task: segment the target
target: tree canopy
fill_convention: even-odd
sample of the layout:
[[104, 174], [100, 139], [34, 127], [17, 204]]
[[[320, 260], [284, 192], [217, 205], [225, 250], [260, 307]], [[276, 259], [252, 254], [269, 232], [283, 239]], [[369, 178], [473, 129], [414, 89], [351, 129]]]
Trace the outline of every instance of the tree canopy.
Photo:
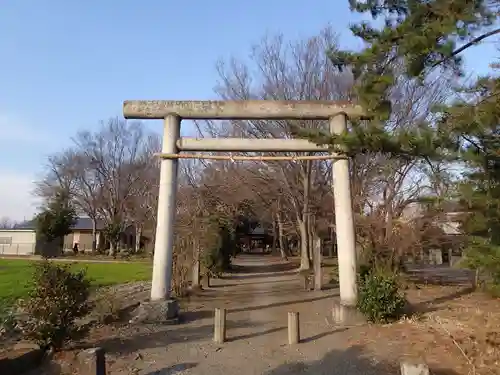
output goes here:
[[462, 52], [488, 37], [499, 33], [500, 29], [492, 28], [498, 16], [497, 9], [499, 1], [441, 0], [371, 0], [363, 1], [349, 0], [350, 7], [353, 12], [370, 15], [374, 22], [362, 21], [351, 26], [351, 33], [363, 41], [365, 47], [358, 51], [351, 51], [334, 48], [329, 51], [330, 60], [340, 71], [347, 70], [353, 75], [353, 98], [362, 104], [373, 118], [368, 125], [354, 122], [350, 134], [331, 137], [320, 134], [306, 134], [317, 142], [348, 145], [352, 154], [368, 150], [384, 152], [399, 157], [407, 156], [434, 159], [455, 156], [460, 147], [452, 129], [444, 126], [451, 123], [436, 122], [424, 115], [418, 124], [410, 129], [388, 129], [387, 122], [394, 114], [394, 89], [402, 75], [412, 79], [415, 84], [422, 85], [436, 77], [436, 70], [440, 74], [452, 74], [458, 77], [464, 77]]
[[[353, 78], [353, 97], [364, 106], [374, 120], [368, 123], [353, 122], [351, 132], [338, 136], [308, 134], [314, 139], [335, 145], [343, 144], [351, 155], [368, 151], [385, 153], [397, 158], [423, 159], [431, 163], [436, 160], [452, 162], [461, 166], [463, 173], [457, 184], [457, 196], [450, 195], [446, 198], [460, 203], [462, 229], [467, 238], [467, 261], [470, 266], [487, 272], [496, 285], [500, 284], [500, 131], [500, 79], [492, 72], [486, 76], [467, 80], [463, 62], [463, 51], [500, 32], [496, 25], [499, 1], [477, 0], [372, 0], [362, 1], [350, 0], [352, 12], [371, 15], [373, 22], [363, 21], [351, 26], [352, 33], [363, 41], [365, 47], [358, 51], [330, 50], [329, 56], [333, 64], [341, 71], [349, 71]], [[399, 111], [394, 106], [394, 89], [403, 75], [414, 84], [424, 86], [438, 75], [447, 75], [458, 83], [450, 88], [448, 98], [423, 116], [410, 128], [390, 128], [387, 122]]]

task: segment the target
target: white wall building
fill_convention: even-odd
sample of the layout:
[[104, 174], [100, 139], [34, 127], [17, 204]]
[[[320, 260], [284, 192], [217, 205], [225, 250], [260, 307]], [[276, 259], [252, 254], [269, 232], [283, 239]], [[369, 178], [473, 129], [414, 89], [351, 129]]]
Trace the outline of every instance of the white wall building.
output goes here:
[[0, 229], [0, 255], [35, 255], [36, 233], [34, 229]]

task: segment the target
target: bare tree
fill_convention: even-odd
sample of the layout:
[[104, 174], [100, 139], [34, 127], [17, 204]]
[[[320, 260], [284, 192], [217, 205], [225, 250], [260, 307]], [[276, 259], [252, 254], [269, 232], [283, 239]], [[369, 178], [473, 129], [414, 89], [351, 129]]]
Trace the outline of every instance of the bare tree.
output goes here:
[[114, 253], [121, 234], [128, 225], [134, 224], [141, 229], [145, 219], [155, 217], [152, 212], [156, 210], [157, 180], [158, 165], [152, 158], [153, 153], [159, 150], [157, 137], [144, 131], [140, 122], [127, 122], [114, 117], [101, 124], [101, 128], [96, 132], [80, 131], [73, 140], [73, 144], [68, 149], [49, 158], [44, 178], [37, 183], [36, 194], [45, 198], [52, 197], [60, 188], [70, 192], [71, 199], [78, 211], [90, 217], [93, 223], [93, 251], [96, 246], [97, 221], [102, 220], [106, 227], [106, 233], [111, 247], [110, 252]]
[[[403, 158], [381, 153], [369, 153], [355, 156], [352, 161], [352, 170], [354, 206], [358, 214], [357, 223], [358, 241], [373, 259], [377, 258], [392, 267], [398, 267], [404, 257], [442, 239], [442, 234], [435, 230], [436, 211], [429, 211], [423, 216], [410, 220], [406, 216], [408, 211], [415, 207], [419, 207], [423, 201], [427, 199], [440, 172], [432, 167], [433, 163], [425, 161]], [[402, 75], [393, 89], [392, 96], [393, 113], [386, 125], [388, 129], [413, 128], [428, 119], [431, 107], [445, 101], [450, 84], [448, 77], [436, 77], [427, 81], [424, 85], [418, 85], [412, 80]]]
[[49, 157], [45, 176], [41, 181], [37, 182], [36, 194], [46, 199], [54, 196], [55, 192], [61, 189], [69, 192], [71, 200], [77, 210], [78, 214], [83, 214], [89, 217], [92, 222], [92, 250], [96, 251], [97, 223], [100, 217], [100, 213], [99, 209], [102, 199], [102, 181], [90, 158], [75, 147], [73, 147], [55, 155]]
[[[218, 66], [220, 81], [216, 91], [224, 99], [320, 100], [338, 100], [350, 98], [351, 76], [337, 71], [329, 61], [325, 52], [337, 44], [337, 37], [330, 28], [326, 28], [317, 36], [291, 43], [286, 42], [283, 36], [264, 38], [261, 43], [253, 48], [250, 64], [245, 64], [234, 59], [228, 63], [220, 62]], [[301, 268], [307, 270], [310, 266], [310, 250], [312, 246], [311, 229], [313, 210], [312, 183], [316, 189], [326, 185], [323, 162], [302, 162], [266, 163], [274, 171], [273, 176], [280, 188], [275, 191], [281, 193], [280, 210], [287, 206], [291, 212], [300, 238]], [[284, 138], [291, 137], [296, 127], [315, 129], [327, 129], [327, 123], [318, 121], [233, 121], [230, 135], [260, 138]], [[297, 157], [297, 152], [289, 155]]]
[[126, 203], [126, 220], [134, 225], [136, 230], [135, 237], [135, 250], [137, 253], [140, 249], [142, 236], [144, 229], [154, 236], [156, 228], [156, 219], [158, 200], [158, 196], [160, 167], [159, 159], [155, 157], [155, 154], [160, 151], [160, 140], [157, 134], [151, 134], [146, 141], [143, 151], [135, 163], [137, 167], [138, 175], [131, 187], [131, 191]]
[[114, 254], [122, 232], [131, 223], [127, 215], [129, 202], [137, 191], [138, 181], [144, 181], [145, 173], [149, 171], [143, 167], [148, 162], [149, 148], [148, 136], [140, 122], [129, 122], [116, 118], [112, 118], [103, 124], [99, 132], [82, 131], [75, 138], [75, 151], [85, 162], [88, 169], [96, 180], [99, 187], [99, 204], [97, 210], [105, 223], [107, 235], [110, 242], [110, 253]]
[[[330, 28], [326, 28], [317, 36], [288, 44], [282, 36], [264, 38], [261, 43], [253, 48], [250, 63], [244, 63], [235, 59], [218, 63], [219, 81], [216, 92], [224, 99], [323, 100], [348, 100], [352, 98], [352, 76], [347, 72], [339, 72], [329, 61], [325, 52], [336, 45], [336, 37]], [[248, 173], [244, 174], [244, 188], [251, 191], [258, 200], [277, 203], [267, 205], [267, 211], [276, 210], [273, 214], [278, 224], [279, 232], [283, 233], [284, 220], [295, 225], [301, 248], [301, 268], [308, 268], [313, 238], [320, 232], [334, 227], [331, 162], [291, 162], [286, 163], [260, 163], [258, 167], [248, 167]], [[353, 156], [351, 163], [351, 173], [354, 207], [359, 236], [359, 244], [365, 246], [369, 237], [380, 245], [391, 242], [391, 237], [399, 223], [399, 219], [407, 206], [425, 197], [429, 190], [429, 175], [423, 175], [420, 163], [404, 159], [394, 159], [392, 155], [379, 153], [364, 153]], [[432, 77], [423, 85], [416, 84], [413, 80], [401, 74], [392, 92], [393, 114], [385, 126], [390, 129], [408, 128], [416, 126], [428, 118], [431, 107], [445, 99], [450, 84], [448, 78], [440, 76]], [[256, 138], [287, 138], [295, 135], [294, 129], [300, 128], [326, 132], [328, 128], [324, 122], [312, 121], [233, 121], [220, 125], [211, 123], [211, 132], [215, 134]], [[237, 195], [243, 195], [240, 188]]]
[[15, 228], [16, 224], [16, 222], [7, 217], [1, 217], [0, 220], [0, 229], [10, 229]]

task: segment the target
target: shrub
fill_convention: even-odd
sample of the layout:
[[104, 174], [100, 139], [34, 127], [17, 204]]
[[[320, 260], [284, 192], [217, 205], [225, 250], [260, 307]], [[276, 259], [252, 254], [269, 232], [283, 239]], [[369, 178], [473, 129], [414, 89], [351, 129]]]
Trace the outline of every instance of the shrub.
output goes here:
[[0, 338], [11, 335], [16, 332], [17, 326], [17, 320], [14, 311], [10, 309], [0, 308]]
[[227, 266], [225, 256], [219, 247], [210, 249], [203, 254], [202, 262], [207, 270], [207, 274], [211, 277], [218, 278], [222, 276], [223, 272], [227, 270]]
[[35, 265], [29, 297], [23, 305], [24, 312], [28, 318], [22, 324], [22, 330], [25, 335], [45, 349], [50, 348], [57, 350], [61, 349], [67, 341], [78, 338], [80, 331], [75, 323], [76, 319], [84, 317], [90, 311], [91, 305], [89, 301], [90, 291], [90, 282], [87, 278], [84, 269], [73, 273], [68, 266], [58, 265], [49, 261], [44, 261]]
[[395, 320], [400, 317], [406, 304], [406, 300], [404, 294], [400, 292], [396, 273], [386, 273], [378, 271], [371, 271], [363, 270], [363, 276], [359, 278], [358, 308], [370, 322], [383, 323]]
[[234, 255], [237, 247], [237, 243], [235, 239], [234, 232], [230, 230], [226, 224], [220, 224], [216, 239], [212, 245], [203, 254], [201, 260], [203, 265], [207, 271], [208, 276], [217, 278], [221, 277], [223, 273], [229, 270], [231, 266], [231, 259]]
[[372, 266], [368, 264], [361, 264], [358, 269], [358, 279], [359, 277], [360, 281], [364, 281], [365, 279], [372, 271], [373, 266]]
[[469, 243], [464, 252], [464, 256], [458, 266], [475, 270], [476, 274], [474, 282], [474, 287], [478, 287], [480, 286], [494, 297], [500, 297], [500, 246], [496, 246], [485, 240], [474, 236], [473, 238], [469, 239]]

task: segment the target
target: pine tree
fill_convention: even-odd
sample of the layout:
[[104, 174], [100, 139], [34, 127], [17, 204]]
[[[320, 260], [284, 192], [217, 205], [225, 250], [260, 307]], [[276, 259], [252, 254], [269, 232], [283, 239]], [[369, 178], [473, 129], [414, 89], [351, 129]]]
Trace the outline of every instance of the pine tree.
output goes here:
[[496, 0], [367, 0], [363, 1], [349, 0], [350, 7], [353, 12], [364, 14], [368, 12], [375, 21], [383, 20], [383, 27], [377, 27], [368, 22], [361, 22], [350, 27], [353, 35], [361, 39], [366, 47], [358, 52], [338, 50], [329, 51], [330, 60], [341, 70], [347, 69], [352, 72], [355, 84], [353, 89], [357, 101], [362, 104], [372, 118], [368, 125], [358, 122], [353, 122], [351, 132], [337, 136], [307, 132], [298, 132], [318, 143], [330, 144], [339, 151], [346, 148], [352, 154], [368, 151], [378, 151], [399, 157], [439, 158], [456, 156], [458, 145], [455, 138], [451, 138], [447, 128], [439, 128], [434, 124], [423, 122], [409, 129], [395, 131], [386, 129], [385, 124], [391, 115], [390, 95], [398, 74], [404, 74], [422, 84], [431, 73], [437, 69], [454, 72], [459, 77], [464, 75], [461, 52], [492, 35], [500, 33], [500, 29], [490, 29], [497, 17], [496, 9], [500, 2]]
[[57, 240], [62, 240], [63, 237], [71, 232], [71, 228], [76, 222], [76, 213], [70, 201], [68, 192], [63, 191], [58, 191], [52, 199], [50, 199], [40, 213], [35, 218], [37, 236], [39, 240], [46, 244], [51, 243]]
[[477, 275], [484, 274], [487, 278], [491, 290], [496, 293], [500, 293], [500, 78], [491, 76], [478, 79], [474, 86], [463, 88], [465, 100], [454, 103], [442, 113], [442, 120], [452, 131], [455, 137], [461, 141], [461, 161], [465, 163], [466, 170], [463, 181], [459, 184], [460, 199], [463, 213], [462, 222], [462, 230], [468, 237], [467, 246], [465, 250], [465, 265], [478, 271]]
[[469, 267], [485, 271], [495, 286], [500, 284], [500, 79], [493, 76], [479, 78], [472, 86], [459, 89], [462, 100], [435, 109], [439, 121], [418, 123], [409, 129], [390, 131], [385, 125], [392, 114], [391, 101], [391, 91], [396, 84], [397, 74], [403, 74], [418, 84], [423, 84], [432, 75], [440, 72], [454, 75], [461, 79], [465, 74], [462, 62], [462, 52], [489, 37], [500, 33], [500, 28], [492, 28], [498, 18], [500, 0], [349, 0], [351, 11], [358, 13], [367, 13], [382, 26], [378, 27], [366, 21], [351, 26], [352, 33], [364, 42], [365, 48], [358, 52], [337, 50], [329, 51], [329, 57], [338, 69], [351, 71], [354, 79], [354, 96], [373, 118], [369, 123], [353, 122], [349, 132], [338, 136], [319, 134], [307, 134], [313, 141], [329, 144], [338, 151], [345, 148], [350, 155], [367, 151], [384, 153], [400, 158], [448, 159], [465, 164], [467, 172], [459, 188], [464, 213], [462, 229], [469, 240], [466, 253]]
[[[354, 77], [357, 82], [355, 89], [358, 98], [365, 107], [379, 118], [386, 118], [390, 113], [390, 106], [388, 102], [388, 92], [395, 82], [394, 62], [403, 62], [405, 73], [412, 77], [416, 77], [422, 80], [434, 68], [452, 69], [458, 75], [463, 75], [461, 52], [486, 37], [500, 31], [496, 29], [482, 35], [485, 29], [492, 25], [496, 18], [495, 7], [499, 1], [477, 0], [369, 0], [363, 1], [349, 0], [351, 11], [359, 13], [370, 13], [374, 20], [383, 19], [384, 27], [376, 28], [366, 21], [350, 26], [354, 36], [361, 38], [367, 47], [359, 52], [339, 51], [330, 51], [331, 61], [341, 69], [348, 67], [352, 70]], [[458, 44], [464, 44], [458, 49]]]

